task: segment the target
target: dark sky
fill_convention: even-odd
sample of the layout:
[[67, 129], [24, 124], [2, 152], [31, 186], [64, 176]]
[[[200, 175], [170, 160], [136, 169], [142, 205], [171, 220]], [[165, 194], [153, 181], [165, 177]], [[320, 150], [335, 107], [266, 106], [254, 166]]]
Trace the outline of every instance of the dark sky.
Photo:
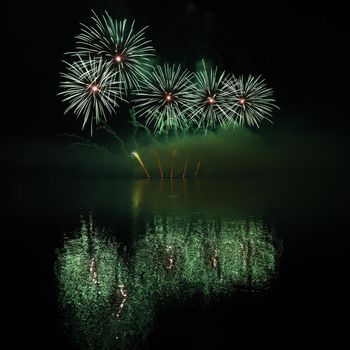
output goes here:
[[345, 10], [334, 2], [307, 8], [303, 2], [285, 1], [276, 6], [262, 0], [258, 6], [249, 1], [231, 1], [228, 7], [228, 1], [144, 1], [138, 2], [129, 0], [111, 1], [28, 1], [12, 0], [6, 19], [5, 39], [9, 45], [3, 57], [14, 64], [6, 89], [11, 102], [10, 109], [3, 121], [3, 139], [12, 142], [40, 139], [49, 139], [61, 131], [80, 133], [80, 121], [63, 117], [64, 107], [57, 96], [59, 79], [59, 73], [63, 68], [63, 53], [74, 49], [74, 37], [79, 31], [79, 22], [89, 23], [92, 8], [99, 13], [106, 9], [114, 17], [135, 19], [139, 28], [149, 24], [148, 35], [162, 60], [182, 63], [192, 69], [199, 58], [205, 57], [229, 72], [262, 75], [274, 90], [277, 102], [282, 110], [275, 112], [275, 125], [295, 125], [306, 130], [323, 129], [343, 133], [348, 125], [348, 119], [345, 111], [346, 95], [346, 75], [348, 64], [345, 52], [348, 41], [346, 33]]

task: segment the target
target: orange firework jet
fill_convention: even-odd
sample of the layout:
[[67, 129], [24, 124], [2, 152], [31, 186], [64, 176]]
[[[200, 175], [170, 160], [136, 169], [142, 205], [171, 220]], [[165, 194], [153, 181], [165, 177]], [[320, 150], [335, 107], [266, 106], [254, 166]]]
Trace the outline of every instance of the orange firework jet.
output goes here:
[[183, 178], [185, 178], [187, 170], [189, 159], [187, 158], [185, 163], [183, 172], [182, 177]]
[[156, 150], [155, 154], [156, 152], [157, 163], [159, 170], [160, 174], [160, 178], [163, 178], [164, 177], [161, 164], [158, 152]]
[[173, 173], [175, 158], [177, 154], [177, 150], [175, 148], [172, 153], [172, 159], [171, 168], [170, 177], [173, 178]]
[[195, 177], [197, 177], [199, 171], [200, 165], [201, 163], [199, 159], [197, 162], [195, 173]]

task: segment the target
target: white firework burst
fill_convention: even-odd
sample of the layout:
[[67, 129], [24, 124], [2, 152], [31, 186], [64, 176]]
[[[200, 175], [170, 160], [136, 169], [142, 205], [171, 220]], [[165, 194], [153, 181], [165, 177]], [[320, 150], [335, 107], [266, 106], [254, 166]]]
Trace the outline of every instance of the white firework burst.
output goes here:
[[63, 96], [63, 102], [67, 102], [68, 106], [64, 113], [71, 111], [78, 117], [83, 115], [83, 122], [82, 129], [90, 119], [91, 131], [91, 135], [93, 131], [93, 122], [99, 124], [102, 120], [106, 121], [106, 113], [111, 114], [115, 113], [115, 109], [118, 105], [117, 100], [123, 100], [121, 91], [118, 87], [119, 83], [115, 78], [117, 71], [111, 69], [110, 64], [106, 64], [102, 58], [96, 59], [84, 59], [78, 56], [79, 60], [73, 63], [65, 62], [67, 66], [67, 71], [60, 74], [63, 79], [59, 86], [63, 90], [58, 94]]
[[230, 104], [229, 92], [227, 91], [225, 82], [227, 78], [226, 72], [218, 73], [218, 68], [213, 69], [206, 67], [205, 61], [202, 61], [202, 69], [195, 74], [194, 84], [192, 85], [194, 98], [193, 103], [193, 108], [191, 118], [195, 120], [199, 128], [202, 128], [206, 130], [215, 128], [218, 125], [225, 127], [230, 122], [232, 122], [232, 110]]
[[272, 89], [267, 87], [265, 80], [260, 78], [260, 76], [256, 77], [250, 75], [246, 78], [242, 76], [237, 78], [233, 76], [226, 81], [225, 85], [231, 100], [232, 108], [234, 112], [233, 117], [233, 121], [240, 126], [244, 126], [245, 125], [258, 127], [263, 120], [267, 120], [271, 122], [273, 108], [279, 108], [274, 104], [275, 100], [272, 98], [273, 94]]
[[92, 18], [94, 23], [90, 26], [82, 24], [81, 33], [76, 36], [77, 40], [77, 46], [76, 51], [71, 54], [77, 54], [81, 56], [101, 56], [107, 61], [113, 64], [115, 68], [118, 72], [117, 79], [123, 83], [122, 87], [127, 91], [134, 88], [138, 88], [140, 79], [143, 79], [145, 72], [150, 68], [150, 57], [154, 55], [154, 49], [150, 44], [151, 41], [145, 39], [145, 33], [146, 27], [136, 32], [134, 27], [135, 21], [130, 22], [126, 19], [122, 20], [114, 20], [107, 12], [99, 18], [94, 11]]
[[191, 82], [192, 73], [178, 65], [165, 64], [156, 66], [154, 70], [150, 73], [142, 83], [141, 87], [135, 91], [135, 96], [134, 100], [136, 116], [146, 118], [146, 125], [152, 124], [154, 128], [154, 132], [160, 134], [164, 132], [167, 133], [171, 130], [177, 131], [186, 129], [190, 126], [191, 122], [190, 118], [193, 101]]

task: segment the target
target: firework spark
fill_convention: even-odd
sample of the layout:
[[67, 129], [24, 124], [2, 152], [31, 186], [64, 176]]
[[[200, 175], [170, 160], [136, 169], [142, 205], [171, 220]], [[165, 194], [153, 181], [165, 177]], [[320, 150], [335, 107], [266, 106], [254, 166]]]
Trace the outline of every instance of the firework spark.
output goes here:
[[191, 117], [195, 120], [199, 127], [207, 130], [211, 128], [215, 128], [217, 125], [224, 126], [231, 121], [232, 114], [232, 110], [230, 106], [229, 94], [225, 88], [225, 81], [227, 77], [224, 71], [219, 75], [217, 66], [213, 69], [207, 67], [203, 59], [202, 64], [202, 69], [195, 74], [195, 83], [192, 85], [194, 98], [193, 102], [194, 106]]
[[135, 91], [136, 96], [134, 100], [136, 113], [138, 117], [142, 117], [146, 118], [146, 125], [153, 124], [155, 134], [167, 133], [171, 130], [182, 130], [189, 127], [190, 119], [189, 117], [193, 102], [193, 98], [190, 79], [193, 75], [186, 69], [182, 69], [180, 65], [174, 65], [165, 64], [162, 66], [158, 65], [147, 77], [142, 83], [140, 89]]
[[234, 122], [240, 126], [246, 125], [259, 127], [259, 124], [265, 119], [271, 122], [272, 111], [274, 107], [278, 108], [274, 103], [275, 101], [272, 97], [273, 93], [272, 89], [267, 87], [265, 80], [260, 78], [260, 76], [256, 78], [250, 75], [245, 79], [242, 75], [238, 78], [232, 77], [226, 81], [226, 87], [232, 101], [233, 109], [234, 112], [233, 117]]
[[106, 121], [106, 114], [112, 114], [118, 106], [117, 100], [123, 100], [122, 93], [117, 87], [120, 84], [115, 80], [116, 71], [110, 69], [110, 65], [103, 62], [102, 58], [98, 59], [91, 59], [93, 58], [84, 59], [78, 55], [79, 60], [71, 64], [65, 61], [68, 70], [60, 75], [63, 79], [59, 86], [64, 90], [58, 94], [63, 96], [63, 102], [68, 102], [69, 104], [64, 113], [72, 110], [77, 117], [83, 115], [84, 118], [82, 127], [83, 129], [90, 118], [91, 135], [93, 131], [93, 122], [99, 124], [102, 120]]
[[117, 79], [123, 83], [121, 86], [126, 92], [133, 88], [139, 87], [139, 80], [143, 78], [146, 71], [150, 65], [150, 57], [154, 56], [154, 48], [150, 45], [150, 41], [145, 39], [145, 32], [147, 26], [138, 31], [134, 29], [135, 20], [130, 23], [126, 20], [114, 20], [107, 12], [100, 17], [93, 11], [92, 19], [94, 23], [90, 26], [81, 23], [82, 28], [80, 34], [76, 36], [77, 44], [76, 53], [82, 56], [93, 56], [102, 57], [108, 62], [114, 65], [118, 72]]

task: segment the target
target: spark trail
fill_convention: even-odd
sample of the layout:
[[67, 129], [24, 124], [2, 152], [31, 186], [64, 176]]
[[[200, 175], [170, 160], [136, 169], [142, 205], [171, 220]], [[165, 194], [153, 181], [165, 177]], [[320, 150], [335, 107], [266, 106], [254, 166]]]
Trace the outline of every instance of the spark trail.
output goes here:
[[132, 154], [138, 161], [141, 166], [143, 169], [148, 179], [149, 178], [150, 178], [149, 174], [141, 158], [138, 153], [139, 152], [133, 151]]

